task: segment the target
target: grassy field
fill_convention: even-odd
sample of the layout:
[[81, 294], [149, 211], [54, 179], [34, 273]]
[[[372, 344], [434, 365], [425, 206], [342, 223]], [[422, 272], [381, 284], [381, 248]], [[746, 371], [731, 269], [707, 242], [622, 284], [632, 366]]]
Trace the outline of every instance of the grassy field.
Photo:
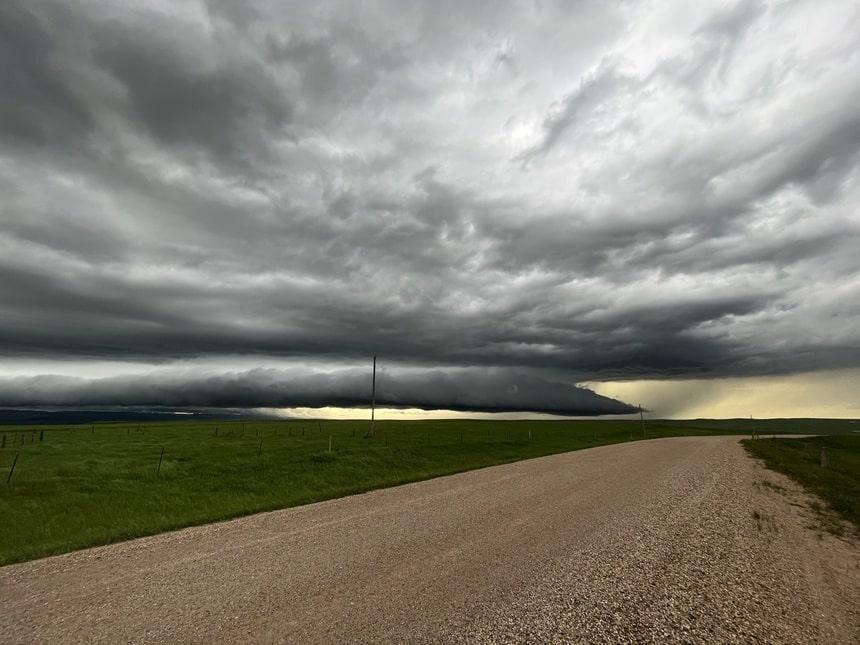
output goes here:
[[[855, 531], [860, 529], [860, 434], [853, 433], [839, 436], [821, 436], [806, 438], [767, 438], [754, 441], [748, 440], [743, 442], [749, 453], [764, 460], [767, 467], [786, 474], [827, 502], [831, 509], [854, 526]], [[824, 527], [837, 534], [843, 533], [842, 525], [829, 519], [826, 510], [818, 508]], [[828, 464], [826, 468], [821, 465], [821, 448], [827, 448]]]
[[[0, 476], [9, 483], [0, 483], [0, 565], [253, 513], [292, 506], [467, 470], [539, 456], [644, 438], [639, 421], [458, 421], [378, 422], [376, 439], [364, 439], [368, 422], [338, 421], [171, 422], [152, 424], [101, 424], [81, 426], [0, 427], [6, 442], [0, 450]], [[748, 433], [746, 423], [693, 422], [649, 422], [647, 438], [697, 434]], [[809, 423], [755, 422], [760, 433], [810, 432]], [[828, 430], [849, 432], [856, 427], [843, 423]]]

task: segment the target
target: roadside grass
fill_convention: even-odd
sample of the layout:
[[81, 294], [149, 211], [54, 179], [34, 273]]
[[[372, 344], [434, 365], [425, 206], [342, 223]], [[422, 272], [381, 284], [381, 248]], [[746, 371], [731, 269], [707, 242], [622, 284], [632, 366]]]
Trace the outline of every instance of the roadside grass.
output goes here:
[[846, 419], [787, 418], [768, 419], [699, 419], [679, 421], [660, 421], [664, 425], [679, 425], [702, 429], [719, 430], [736, 434], [749, 434], [755, 432], [762, 437], [771, 437], [775, 435], [790, 433], [795, 434], [826, 435], [860, 434], [860, 420]]
[[779, 529], [773, 517], [761, 511], [754, 510], [751, 515], [755, 521], [760, 532], [768, 531], [771, 532], [778, 532]]
[[648, 422], [645, 437], [638, 421], [377, 421], [375, 439], [365, 439], [367, 421], [191, 421], [138, 424], [120, 423], [71, 426], [0, 426], [7, 439], [0, 453], [0, 565], [270, 510], [284, 508], [498, 464], [596, 446], [661, 437], [742, 433], [748, 430], [724, 424], [716, 428], [672, 422]]
[[[831, 518], [833, 512], [853, 526], [855, 532], [860, 531], [860, 434], [846, 434], [837, 436], [821, 436], [805, 438], [771, 438], [743, 441], [744, 446], [751, 455], [762, 459], [768, 468], [786, 474], [825, 501], [829, 508], [816, 503], [813, 507], [824, 529], [838, 535], [844, 534], [843, 522]], [[827, 469], [821, 466], [821, 448], [827, 449], [829, 463]]]

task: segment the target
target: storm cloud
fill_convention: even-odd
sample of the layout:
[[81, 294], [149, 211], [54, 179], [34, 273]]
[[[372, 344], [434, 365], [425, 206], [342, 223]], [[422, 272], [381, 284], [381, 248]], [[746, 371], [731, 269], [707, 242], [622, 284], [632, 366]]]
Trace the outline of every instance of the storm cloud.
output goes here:
[[[276, 407], [366, 404], [367, 369], [351, 371], [375, 354], [398, 375], [381, 400], [386, 405], [463, 410], [527, 410], [571, 414], [624, 413], [634, 409], [574, 385], [588, 381], [787, 375], [860, 366], [860, 75], [860, 9], [844, 2], [614, 3], [450, 3], [156, 2], [5, 0], [0, 9], [0, 343], [0, 405], [55, 404]], [[75, 380], [66, 366], [116, 363], [115, 374]]]
[[[210, 375], [163, 370], [144, 375], [91, 379], [51, 376], [39, 376], [8, 380], [0, 379], [0, 397], [10, 405], [20, 407], [54, 405], [103, 406], [153, 406], [215, 408], [370, 407], [371, 386], [367, 370], [347, 369], [326, 373], [277, 369], [256, 369], [242, 372], [223, 372]], [[387, 370], [377, 381], [376, 402], [383, 407], [489, 412], [525, 412], [537, 410], [557, 415], [602, 414], [627, 414], [638, 411], [635, 407], [597, 394], [588, 389], [550, 380], [540, 375], [504, 370], [467, 368], [452, 370]]]

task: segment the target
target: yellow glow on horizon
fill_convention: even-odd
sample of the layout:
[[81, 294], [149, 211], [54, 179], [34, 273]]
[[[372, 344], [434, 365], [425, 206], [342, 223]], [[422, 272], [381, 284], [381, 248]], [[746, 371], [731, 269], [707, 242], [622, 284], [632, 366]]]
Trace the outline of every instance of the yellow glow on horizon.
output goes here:
[[[551, 419], [560, 418], [553, 415], [521, 412], [499, 413], [463, 412], [448, 410], [425, 410], [414, 408], [393, 409], [387, 408], [377, 408], [375, 415], [376, 420], [400, 420], [404, 421], [446, 419], [494, 419], [498, 420], [539, 419]], [[346, 408], [324, 407], [322, 408], [270, 408], [260, 409], [261, 412], [287, 418], [312, 419], [352, 420], [370, 421], [371, 415], [370, 408]]]
[[851, 370], [829, 371], [783, 376], [744, 377], [713, 379], [632, 381], [616, 382], [593, 382], [585, 384], [597, 393], [635, 404], [641, 404], [653, 417], [686, 419], [697, 418], [745, 418], [751, 415], [756, 418], [860, 418], [860, 368]]

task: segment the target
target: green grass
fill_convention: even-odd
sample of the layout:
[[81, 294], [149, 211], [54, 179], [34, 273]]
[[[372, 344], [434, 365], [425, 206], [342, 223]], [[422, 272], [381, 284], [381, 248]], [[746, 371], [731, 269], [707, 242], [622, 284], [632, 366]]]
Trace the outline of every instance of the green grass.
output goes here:
[[[0, 565], [263, 511], [293, 506], [462, 471], [556, 453], [644, 438], [638, 421], [451, 421], [378, 422], [376, 439], [363, 439], [368, 422], [340, 421], [179, 422], [82, 426], [0, 427], [7, 442], [0, 455]], [[730, 424], [715, 428], [703, 423], [648, 422], [648, 438], [685, 435], [747, 432]], [[9, 484], [4, 483], [17, 454], [18, 460]], [[781, 425], [774, 433], [792, 429]], [[331, 435], [333, 451], [327, 452]], [[158, 467], [162, 447], [165, 455]]]
[[[860, 434], [846, 434], [839, 436], [821, 436], [806, 438], [767, 438], [754, 441], [748, 440], [743, 442], [749, 453], [764, 460], [768, 468], [784, 473], [824, 500], [839, 516], [853, 525], [855, 531], [860, 530]], [[819, 506], [818, 511], [824, 528], [836, 534], [843, 533], [842, 524], [828, 518], [827, 509]], [[824, 446], [828, 449], [829, 465], [826, 469], [821, 466], [821, 450]]]

